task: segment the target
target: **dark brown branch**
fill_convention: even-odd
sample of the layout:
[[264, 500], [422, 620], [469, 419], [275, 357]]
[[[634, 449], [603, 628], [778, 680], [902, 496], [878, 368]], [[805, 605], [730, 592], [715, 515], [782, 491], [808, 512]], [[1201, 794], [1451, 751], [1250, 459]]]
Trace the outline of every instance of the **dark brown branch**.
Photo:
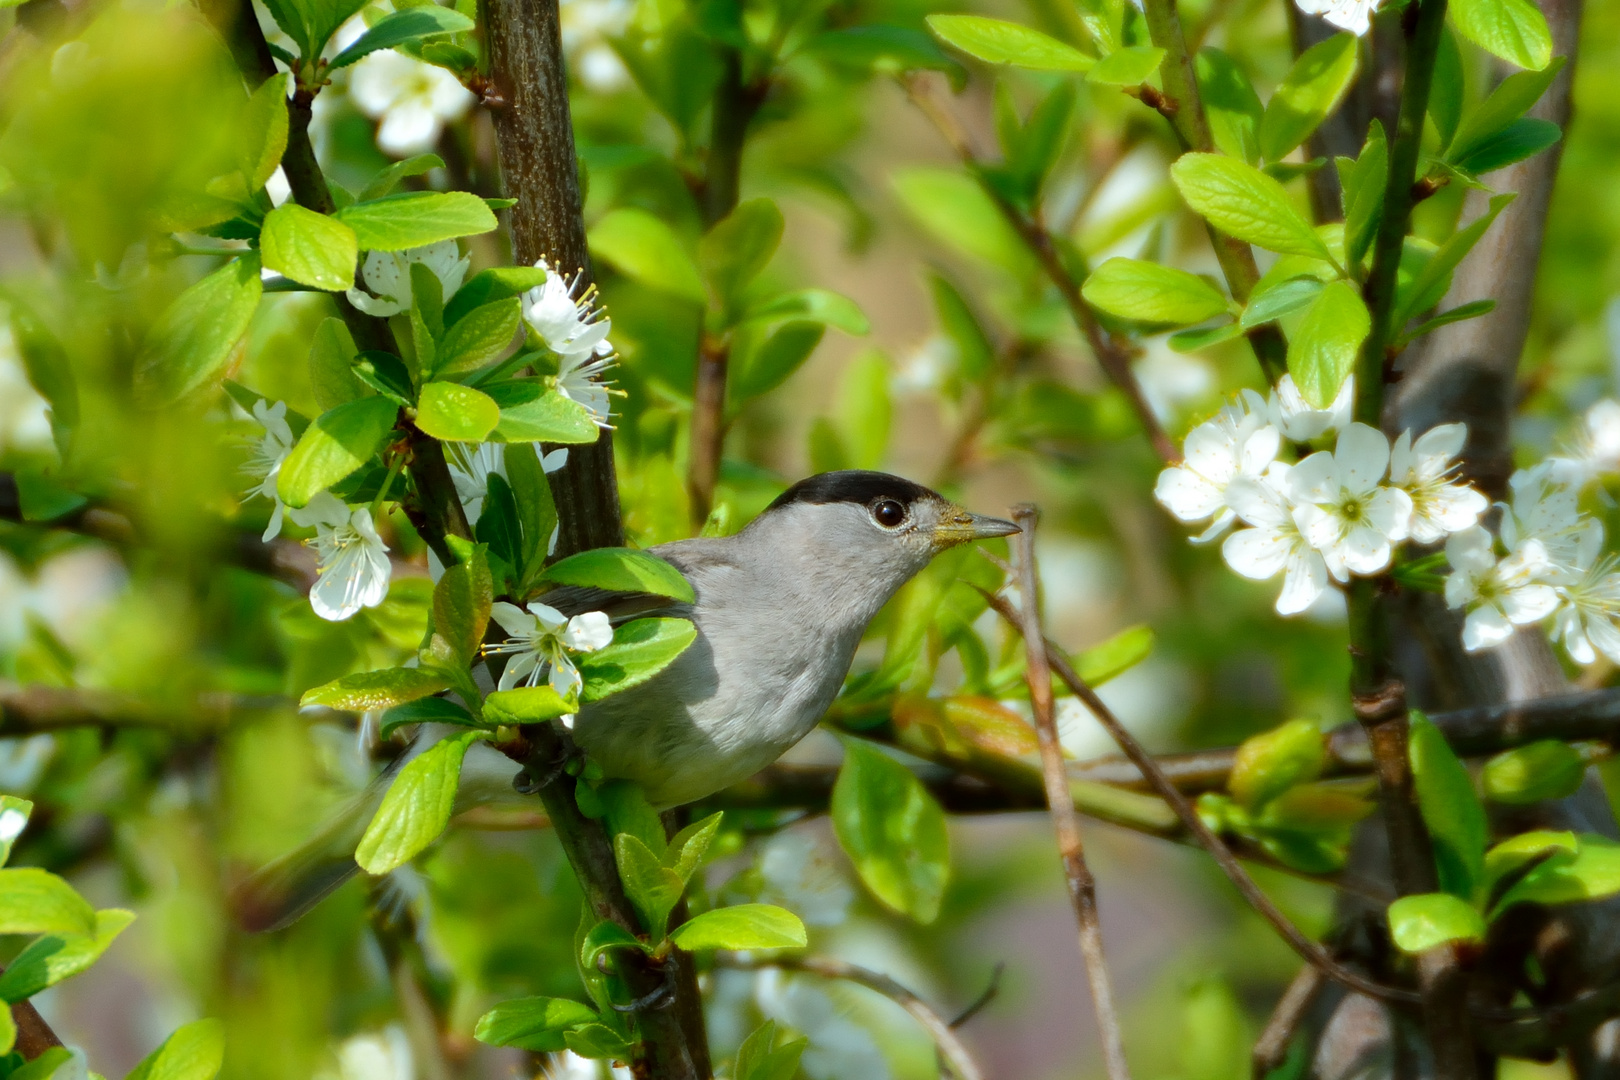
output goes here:
[[1251, 1051], [1251, 1073], [1253, 1080], [1264, 1080], [1269, 1073], [1284, 1063], [1290, 1046], [1306, 1014], [1326, 980], [1321, 971], [1313, 965], [1307, 964], [1300, 969], [1283, 994]]
[[778, 958], [764, 959], [736, 954], [719, 954], [716, 958], [717, 965], [740, 970], [756, 970], [772, 968], [810, 973], [826, 978], [848, 981], [868, 988], [898, 1004], [920, 1024], [934, 1042], [950, 1073], [960, 1080], [982, 1080], [984, 1075], [949, 1023], [908, 988], [884, 974], [830, 957]]
[[1038, 514], [1033, 506], [1021, 505], [1013, 509], [1013, 520], [1018, 524], [1019, 586], [1022, 606], [1020, 628], [1027, 650], [1026, 676], [1039, 742], [1047, 800], [1079, 932], [1079, 942], [1087, 973], [1093, 1005], [1102, 1038], [1103, 1055], [1110, 1080], [1129, 1080], [1118, 1016], [1105, 958], [1093, 876], [1086, 862], [1076, 814], [1053, 715], [1052, 677], [1039, 610], [1039, 585], [1034, 553], [1034, 535]]

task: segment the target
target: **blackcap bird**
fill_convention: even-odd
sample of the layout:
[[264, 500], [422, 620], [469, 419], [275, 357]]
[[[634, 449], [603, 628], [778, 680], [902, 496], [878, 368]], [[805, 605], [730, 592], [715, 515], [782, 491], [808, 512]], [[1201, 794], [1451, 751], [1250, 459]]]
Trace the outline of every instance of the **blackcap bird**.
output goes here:
[[[1010, 521], [968, 513], [927, 488], [890, 474], [851, 470], [818, 474], [794, 484], [743, 530], [732, 536], [675, 541], [650, 550], [683, 572], [696, 594], [692, 603], [578, 587], [553, 588], [539, 598], [566, 616], [603, 610], [613, 622], [655, 615], [689, 618], [697, 629], [696, 641], [669, 666], [646, 682], [583, 707], [573, 722], [573, 740], [607, 777], [639, 782], [654, 807], [667, 808], [700, 800], [769, 766], [813, 729], [838, 694], [867, 625], [889, 599], [936, 555], [965, 542], [1017, 533]], [[242, 919], [253, 928], [272, 928], [290, 922], [354, 872], [353, 848], [391, 778], [392, 768], [351, 808], [350, 821], [328, 829], [311, 845], [261, 872], [242, 897]], [[465, 761], [457, 807], [511, 792], [512, 762], [475, 742]], [[412, 754], [454, 730], [428, 727], [419, 733]]]

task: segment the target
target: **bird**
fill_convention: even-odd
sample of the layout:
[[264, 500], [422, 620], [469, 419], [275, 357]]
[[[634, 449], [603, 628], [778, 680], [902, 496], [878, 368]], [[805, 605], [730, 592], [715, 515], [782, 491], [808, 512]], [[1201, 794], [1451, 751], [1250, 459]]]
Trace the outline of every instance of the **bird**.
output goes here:
[[[838, 695], [867, 626], [885, 604], [938, 554], [967, 542], [1015, 534], [1020, 528], [1010, 521], [968, 512], [931, 489], [897, 476], [864, 469], [815, 474], [790, 486], [746, 527], [732, 536], [687, 538], [648, 549], [683, 573], [694, 593], [690, 602], [576, 586], [555, 587], [537, 598], [566, 616], [601, 610], [614, 623], [649, 616], [688, 618], [697, 630], [693, 643], [663, 671], [637, 686], [583, 706], [571, 723], [574, 743], [606, 778], [638, 782], [652, 807], [666, 809], [696, 802], [764, 769], [811, 732]], [[352, 851], [394, 772], [403, 762], [455, 729], [424, 725], [412, 747], [311, 844], [257, 873], [239, 898], [238, 917], [249, 929], [274, 929], [291, 922], [358, 870]], [[457, 808], [511, 794], [511, 761], [475, 743], [464, 764]]]

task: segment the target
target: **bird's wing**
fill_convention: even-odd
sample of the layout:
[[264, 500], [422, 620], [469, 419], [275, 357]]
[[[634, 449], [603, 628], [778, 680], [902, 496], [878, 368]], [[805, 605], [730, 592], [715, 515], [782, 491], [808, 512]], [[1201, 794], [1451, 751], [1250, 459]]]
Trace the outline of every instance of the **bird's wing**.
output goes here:
[[559, 586], [530, 599], [552, 607], [565, 616], [570, 617], [590, 611], [603, 611], [614, 625], [634, 619], [649, 616], [686, 614], [689, 606], [671, 598], [644, 593], [615, 591], [586, 586]]

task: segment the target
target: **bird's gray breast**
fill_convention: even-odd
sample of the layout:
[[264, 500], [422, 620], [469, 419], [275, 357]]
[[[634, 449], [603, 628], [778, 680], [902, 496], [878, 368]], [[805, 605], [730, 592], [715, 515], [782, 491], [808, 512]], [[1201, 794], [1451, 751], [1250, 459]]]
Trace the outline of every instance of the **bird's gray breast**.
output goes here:
[[575, 739], [609, 776], [638, 780], [656, 806], [669, 806], [694, 801], [758, 772], [811, 731], [839, 691], [867, 620], [829, 617], [825, 601], [808, 608], [812, 598], [785, 594], [781, 565], [757, 567], [735, 555], [724, 541], [689, 541], [658, 552], [682, 568], [695, 588], [696, 602], [668, 612], [692, 619], [698, 632], [695, 642], [665, 670], [643, 684], [587, 706], [576, 719]]

